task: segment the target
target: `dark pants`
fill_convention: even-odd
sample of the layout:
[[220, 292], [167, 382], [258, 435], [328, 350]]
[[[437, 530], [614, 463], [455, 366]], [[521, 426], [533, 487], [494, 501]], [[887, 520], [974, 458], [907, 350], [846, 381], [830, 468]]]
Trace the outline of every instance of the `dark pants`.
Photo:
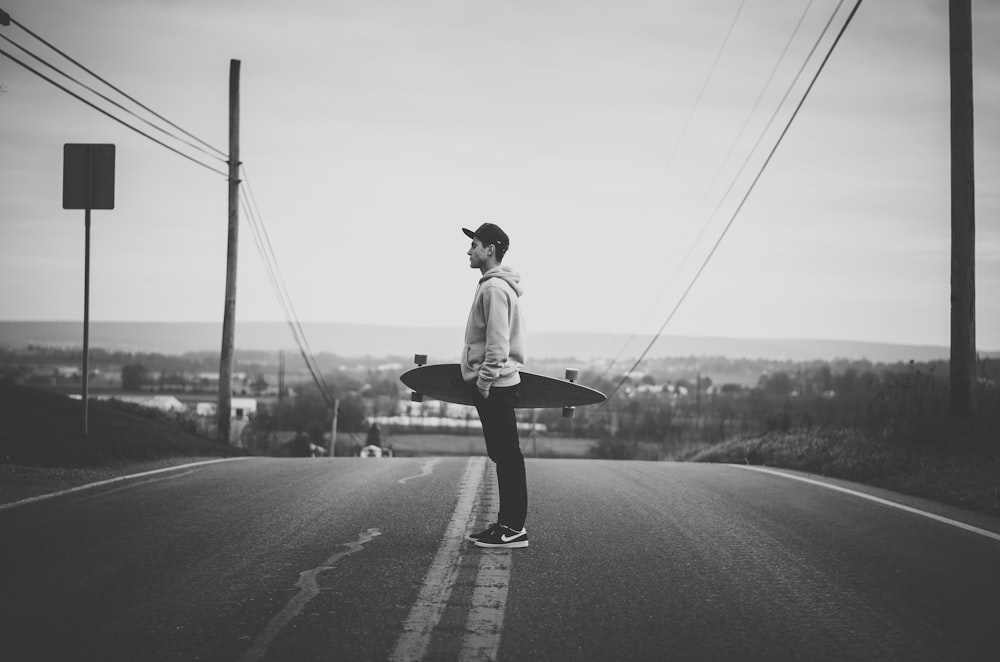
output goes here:
[[476, 390], [476, 406], [482, 425], [489, 458], [495, 463], [500, 503], [498, 522], [515, 530], [522, 530], [527, 514], [527, 492], [524, 460], [520, 447], [514, 407], [518, 399], [519, 386], [491, 388], [489, 398], [483, 399]]

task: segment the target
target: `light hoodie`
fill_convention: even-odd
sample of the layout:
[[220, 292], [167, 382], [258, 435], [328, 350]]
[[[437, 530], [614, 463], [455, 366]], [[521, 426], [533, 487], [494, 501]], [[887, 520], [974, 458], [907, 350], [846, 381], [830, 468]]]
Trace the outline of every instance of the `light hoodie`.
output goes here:
[[520, 285], [520, 275], [506, 266], [500, 265], [483, 274], [479, 282], [468, 320], [465, 335], [465, 347], [461, 363], [463, 378], [468, 383], [475, 382], [480, 391], [487, 391], [493, 386], [504, 387], [520, 384], [519, 369], [525, 362], [524, 327], [519, 301], [523, 291]]

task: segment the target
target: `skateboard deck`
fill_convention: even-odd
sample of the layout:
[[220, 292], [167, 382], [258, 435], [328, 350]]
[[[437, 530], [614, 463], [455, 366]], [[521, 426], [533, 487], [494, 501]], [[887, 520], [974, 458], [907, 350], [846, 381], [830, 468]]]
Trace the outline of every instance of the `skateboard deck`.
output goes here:
[[[577, 370], [567, 370], [567, 380], [549, 377], [525, 371], [519, 371], [521, 380], [517, 408], [563, 408], [565, 416], [572, 415], [574, 407], [602, 403], [608, 398], [600, 391], [575, 383]], [[424, 396], [434, 399], [464, 405], [475, 405], [475, 385], [463, 381], [460, 364], [441, 364], [421, 365], [418, 359], [418, 367], [405, 372], [400, 378], [403, 383], [413, 390], [412, 399], [420, 402]]]

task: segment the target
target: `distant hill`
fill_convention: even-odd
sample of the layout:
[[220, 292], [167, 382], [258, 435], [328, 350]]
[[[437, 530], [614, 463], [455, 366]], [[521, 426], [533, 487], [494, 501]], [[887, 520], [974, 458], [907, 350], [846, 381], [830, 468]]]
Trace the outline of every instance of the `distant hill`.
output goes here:
[[[948, 347], [903, 345], [857, 341], [786, 339], [755, 339], [672, 336], [664, 335], [647, 355], [652, 358], [678, 356], [721, 356], [731, 358], [786, 360], [868, 359], [874, 362], [923, 361], [948, 359]], [[462, 328], [395, 327], [357, 324], [303, 323], [306, 338], [314, 353], [327, 352], [347, 357], [374, 356], [406, 356], [426, 352], [433, 360], [454, 361], [462, 345]], [[113, 350], [175, 354], [191, 351], [218, 351], [221, 344], [221, 323], [92, 322], [90, 326], [90, 347]], [[548, 358], [606, 359], [616, 358], [630, 337], [624, 334], [534, 332], [529, 335], [529, 355], [536, 360]], [[0, 347], [25, 347], [29, 345], [82, 346], [82, 322], [0, 322]], [[271, 351], [294, 348], [292, 336], [286, 324], [278, 322], [249, 322], [237, 324], [236, 345], [238, 349]], [[650, 341], [651, 335], [634, 337], [621, 358], [637, 357]], [[980, 352], [985, 355], [1000, 356], [1000, 352]]]

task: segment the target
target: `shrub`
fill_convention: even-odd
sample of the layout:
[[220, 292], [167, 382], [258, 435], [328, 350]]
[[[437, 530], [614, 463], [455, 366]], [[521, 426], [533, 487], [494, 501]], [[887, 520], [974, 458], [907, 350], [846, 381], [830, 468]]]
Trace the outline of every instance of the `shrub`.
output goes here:
[[912, 363], [905, 373], [886, 374], [879, 388], [862, 417], [862, 428], [879, 438], [900, 441], [927, 443], [938, 443], [947, 439], [949, 431], [949, 393], [947, 381], [936, 376], [933, 366], [925, 372]]

